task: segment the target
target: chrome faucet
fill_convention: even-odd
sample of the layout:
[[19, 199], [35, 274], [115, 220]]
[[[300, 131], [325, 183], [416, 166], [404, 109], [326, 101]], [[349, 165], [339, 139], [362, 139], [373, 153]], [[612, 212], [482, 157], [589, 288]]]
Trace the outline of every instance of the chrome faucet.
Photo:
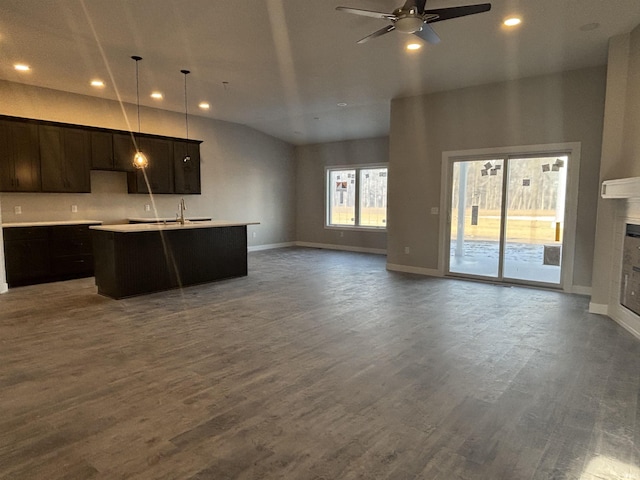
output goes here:
[[185, 223], [184, 211], [186, 210], [186, 206], [184, 198], [183, 197], [180, 201], [179, 205], [180, 215], [176, 214], [176, 221], [182, 225], [186, 224]]

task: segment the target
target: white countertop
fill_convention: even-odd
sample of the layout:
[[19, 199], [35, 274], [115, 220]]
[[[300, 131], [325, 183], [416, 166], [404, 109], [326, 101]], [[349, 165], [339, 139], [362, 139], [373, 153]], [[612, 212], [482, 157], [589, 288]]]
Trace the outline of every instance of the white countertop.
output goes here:
[[169, 223], [165, 224], [151, 223], [127, 224], [92, 226], [91, 225], [90, 229], [120, 233], [144, 232], [187, 229], [208, 228], [236, 226], [258, 225], [260, 222], [232, 222], [220, 221], [208, 221], [188, 222], [183, 225], [179, 223]]
[[[150, 217], [139, 217], [137, 218], [130, 218], [126, 219], [130, 222], [151, 223], [160, 222], [158, 223], [167, 222], [175, 222], [177, 217], [166, 217], [162, 218]], [[193, 221], [210, 221], [213, 219], [210, 217], [193, 217], [189, 216], [191, 217], [186, 217], [186, 220]]]
[[1, 224], [1, 228], [24, 227], [52, 226], [75, 225], [100, 225], [104, 222], [95, 220], [71, 220], [67, 221], [50, 221], [28, 222], [6, 223]]

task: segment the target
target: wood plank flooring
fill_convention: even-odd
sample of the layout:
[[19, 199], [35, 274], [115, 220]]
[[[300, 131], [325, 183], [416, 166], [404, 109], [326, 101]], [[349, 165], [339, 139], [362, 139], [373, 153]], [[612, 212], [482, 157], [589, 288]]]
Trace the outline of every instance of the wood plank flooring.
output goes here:
[[386, 272], [383, 256], [294, 248], [251, 253], [248, 277], [117, 301], [98, 296], [92, 278], [16, 289], [0, 297], [0, 479], [293, 479], [297, 480], [406, 479], [612, 480], [640, 478], [640, 403], [640, 343], [611, 320], [587, 313], [588, 298], [553, 292]]

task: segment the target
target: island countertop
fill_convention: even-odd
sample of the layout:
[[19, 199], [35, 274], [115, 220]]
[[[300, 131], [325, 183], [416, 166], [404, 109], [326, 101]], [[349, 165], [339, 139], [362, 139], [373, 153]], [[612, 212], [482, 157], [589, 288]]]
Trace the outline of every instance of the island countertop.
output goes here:
[[[129, 218], [127, 219], [129, 223], [172, 223], [177, 221], [177, 217], [138, 217], [136, 218]], [[189, 216], [184, 219], [192, 222], [199, 221], [212, 221], [212, 217], [193, 216]]]
[[99, 225], [89, 227], [90, 229], [118, 233], [124, 233], [147, 232], [173, 230], [196, 229], [222, 227], [242, 226], [253, 225], [258, 225], [260, 222], [233, 222], [220, 220], [214, 221], [206, 221], [186, 222], [184, 225], [176, 222], [164, 224], [159, 224], [155, 223], [151, 224], [146, 223], [134, 224]]
[[102, 224], [102, 221], [92, 220], [67, 220], [63, 221], [45, 221], [23, 222], [2, 223], [0, 226], [3, 228], [11, 228], [32, 227], [55, 226], [78, 225], [98, 225]]

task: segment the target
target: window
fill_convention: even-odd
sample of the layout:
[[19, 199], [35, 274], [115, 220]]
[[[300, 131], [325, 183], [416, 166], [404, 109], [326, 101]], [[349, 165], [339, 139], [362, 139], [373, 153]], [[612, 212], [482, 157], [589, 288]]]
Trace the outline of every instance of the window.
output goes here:
[[327, 168], [327, 226], [346, 226], [380, 228], [386, 228], [387, 186], [387, 167], [377, 166], [373, 167], [358, 167], [349, 169], [343, 168]]

